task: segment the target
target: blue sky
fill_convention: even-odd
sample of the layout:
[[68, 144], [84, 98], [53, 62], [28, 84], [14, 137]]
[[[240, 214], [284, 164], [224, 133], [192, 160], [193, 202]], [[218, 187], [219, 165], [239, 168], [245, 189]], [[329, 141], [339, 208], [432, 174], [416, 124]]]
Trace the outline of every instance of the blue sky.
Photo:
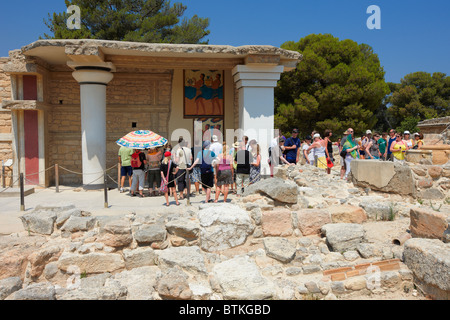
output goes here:
[[[341, 39], [349, 39], [372, 46], [386, 72], [386, 81], [397, 82], [408, 73], [418, 71], [450, 73], [450, 20], [447, 15], [450, 10], [450, 0], [431, 0], [427, 1], [409, 0], [283, 0], [276, 1], [270, 0], [178, 0], [188, 7], [186, 16], [196, 15], [210, 18], [210, 34], [208, 38], [210, 44], [239, 46], [248, 44], [281, 46], [285, 41], [297, 41], [310, 33], [329, 33]], [[16, 49], [33, 42], [48, 31], [43, 21], [52, 12], [61, 12], [66, 10], [64, 0], [14, 0], [2, 4], [0, 56], [7, 56], [9, 50]], [[381, 30], [369, 30], [365, 24], [370, 15], [365, 12], [370, 5], [378, 5], [381, 10]]]

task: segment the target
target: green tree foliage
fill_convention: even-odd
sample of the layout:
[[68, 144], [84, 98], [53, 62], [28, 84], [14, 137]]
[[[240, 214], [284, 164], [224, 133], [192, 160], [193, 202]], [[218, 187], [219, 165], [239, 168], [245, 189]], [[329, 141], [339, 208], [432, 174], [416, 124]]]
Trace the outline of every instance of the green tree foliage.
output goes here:
[[435, 73], [431, 74], [426, 72], [416, 72], [407, 75], [402, 79], [400, 84], [389, 83], [392, 93], [387, 99], [388, 107], [387, 111], [395, 120], [393, 126], [400, 125], [405, 119], [415, 119], [418, 121], [439, 117], [450, 116], [450, 78], [443, 73]]
[[201, 40], [211, 33], [207, 29], [209, 25], [209, 18], [199, 18], [196, 14], [190, 19], [185, 18], [181, 19], [187, 7], [179, 3], [172, 4], [167, 0], [65, 0], [66, 6], [77, 5], [81, 10], [81, 30], [68, 30], [66, 23], [71, 14], [65, 12], [49, 14], [48, 20], [44, 21], [53, 35], [43, 34], [46, 39], [94, 39], [157, 43], [179, 43], [183, 44], [208, 43]]
[[361, 133], [369, 129], [373, 129], [377, 121], [375, 114], [382, 104], [383, 99], [390, 91], [384, 79], [384, 71], [377, 56], [371, 47], [365, 44], [358, 44], [350, 39], [341, 41], [329, 34], [321, 35], [312, 34], [302, 39], [298, 42], [285, 42], [281, 48], [297, 51], [303, 54], [303, 59], [298, 65], [296, 70], [283, 74], [275, 91], [276, 105], [275, 126], [285, 132], [290, 132], [291, 128], [298, 127], [303, 135], [309, 134], [313, 130], [317, 130], [322, 133], [326, 129], [330, 129], [339, 134], [349, 127], [353, 127], [356, 133]]

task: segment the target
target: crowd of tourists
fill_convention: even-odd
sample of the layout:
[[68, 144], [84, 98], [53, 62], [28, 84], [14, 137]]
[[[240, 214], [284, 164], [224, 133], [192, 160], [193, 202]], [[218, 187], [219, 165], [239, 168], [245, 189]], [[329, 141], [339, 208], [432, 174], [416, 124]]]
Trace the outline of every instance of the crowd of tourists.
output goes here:
[[389, 130], [389, 134], [385, 132], [380, 133], [367, 130], [365, 135], [358, 139], [355, 137], [354, 129], [350, 128], [343, 133], [343, 138], [339, 138], [334, 144], [331, 140], [333, 134], [331, 130], [325, 130], [323, 138], [319, 132], [314, 131], [302, 140], [298, 137], [299, 133], [299, 129], [292, 129], [291, 137], [287, 138], [281, 135], [275, 139], [279, 142], [276, 150], [275, 145], [271, 145], [272, 150], [275, 150], [277, 154], [276, 158], [280, 164], [296, 164], [300, 161], [326, 170], [330, 174], [332, 169], [335, 165], [335, 160], [333, 156], [333, 144], [338, 148], [340, 157], [341, 175], [341, 179], [347, 179], [350, 169], [350, 162], [355, 159], [364, 159], [386, 161], [391, 161], [404, 163], [406, 151], [412, 149], [421, 149], [424, 143], [422, 133], [415, 133], [411, 135], [410, 131], [398, 132], [393, 129]]
[[[170, 205], [169, 197], [173, 197], [177, 206], [180, 205], [179, 200], [184, 199], [191, 190], [191, 185], [195, 185], [195, 190], [190, 196], [201, 195], [203, 190], [206, 198], [204, 202], [218, 202], [221, 194], [225, 203], [229, 194], [233, 193], [240, 197], [248, 185], [258, 182], [261, 178], [261, 154], [260, 146], [256, 140], [250, 140], [246, 137], [230, 146], [225, 143], [221, 143], [215, 134], [211, 139], [202, 143], [196, 139], [193, 147], [189, 147], [189, 143], [180, 137], [177, 146], [173, 149], [169, 143], [163, 147], [146, 150], [141, 150], [121, 147], [118, 152], [121, 169], [120, 193], [125, 192], [124, 185], [128, 176], [130, 188], [129, 196], [145, 198], [144, 191], [147, 186], [149, 197], [165, 195], [166, 206]], [[212, 193], [216, 194], [212, 200]]]

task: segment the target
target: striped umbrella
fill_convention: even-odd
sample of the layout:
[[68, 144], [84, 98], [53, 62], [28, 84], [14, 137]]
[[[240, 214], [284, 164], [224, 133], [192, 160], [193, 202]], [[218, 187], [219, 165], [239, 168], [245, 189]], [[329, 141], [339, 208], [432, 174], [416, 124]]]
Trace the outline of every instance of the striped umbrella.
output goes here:
[[134, 149], [147, 149], [164, 146], [168, 141], [168, 140], [161, 136], [151, 131], [147, 130], [141, 130], [137, 131], [131, 132], [120, 139], [116, 143], [120, 146], [122, 146]]

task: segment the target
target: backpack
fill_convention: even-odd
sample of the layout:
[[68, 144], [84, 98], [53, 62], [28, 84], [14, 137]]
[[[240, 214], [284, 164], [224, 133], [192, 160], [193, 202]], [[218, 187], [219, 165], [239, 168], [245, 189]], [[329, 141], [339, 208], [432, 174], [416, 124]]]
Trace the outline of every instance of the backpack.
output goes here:
[[132, 168], [140, 168], [142, 165], [142, 163], [140, 159], [140, 154], [142, 153], [138, 152], [140, 153], [135, 153], [132, 155], [131, 164]]
[[[202, 158], [202, 162], [200, 167], [201, 171], [201, 174], [207, 174], [212, 172], [212, 165], [207, 163], [206, 164], [205, 158], [207, 157], [203, 156]], [[211, 151], [209, 149], [208, 152], [207, 156], [210, 160]]]

